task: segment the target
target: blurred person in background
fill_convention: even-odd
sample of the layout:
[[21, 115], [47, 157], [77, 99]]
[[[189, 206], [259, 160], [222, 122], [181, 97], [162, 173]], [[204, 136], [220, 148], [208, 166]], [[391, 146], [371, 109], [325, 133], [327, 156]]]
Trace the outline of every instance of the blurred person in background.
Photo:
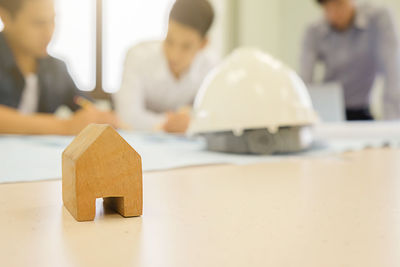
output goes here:
[[129, 123], [132, 128], [136, 130], [146, 131], [161, 130], [173, 133], [182, 133], [186, 131], [190, 121], [190, 107], [193, 103], [195, 96], [205, 77], [215, 64], [216, 60], [204, 51], [208, 43], [207, 34], [214, 20], [214, 11], [208, 0], [177, 0], [173, 6], [169, 16], [168, 30], [165, 40], [141, 43], [131, 48], [127, 55], [121, 89], [114, 97], [117, 113], [124, 122]]
[[[117, 127], [118, 122], [116, 117], [113, 113], [99, 111], [92, 106], [87, 105], [84, 109], [80, 109], [73, 101], [80, 93], [69, 74], [66, 66], [63, 62], [48, 55], [47, 48], [52, 38], [55, 25], [55, 14], [53, 0], [0, 0], [0, 16], [4, 25], [4, 30], [0, 34], [0, 133], [15, 134], [47, 134], [70, 135], [76, 134], [90, 123], [107, 123]], [[77, 112], [69, 119], [60, 119], [52, 114], [62, 105], [68, 106], [72, 110]]]
[[359, 4], [354, 0], [316, 0], [324, 12], [324, 19], [314, 23], [307, 29], [303, 44], [301, 62], [301, 75], [306, 83], [313, 83], [315, 67], [318, 62], [322, 63], [325, 69], [324, 83], [334, 82], [340, 83], [344, 90], [347, 120], [372, 120], [373, 118], [370, 112], [370, 96], [377, 75], [382, 75], [385, 82], [383, 101], [384, 111], [383, 117], [387, 120], [400, 119], [400, 46], [397, 26], [392, 15], [386, 8], [378, 7], [368, 3]]

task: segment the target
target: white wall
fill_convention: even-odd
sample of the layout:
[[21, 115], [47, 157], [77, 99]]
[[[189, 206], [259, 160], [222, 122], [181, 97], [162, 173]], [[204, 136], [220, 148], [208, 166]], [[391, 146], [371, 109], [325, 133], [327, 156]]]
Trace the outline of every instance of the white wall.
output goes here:
[[238, 45], [254, 46], [259, 47], [275, 55], [279, 53], [280, 47], [280, 41], [281, 37], [280, 24], [281, 24], [280, 13], [281, 0], [239, 0], [238, 5]]
[[210, 32], [210, 48], [215, 51], [219, 54], [225, 54], [227, 49], [228, 40], [229, 22], [228, 20], [230, 11], [229, 6], [229, 0], [210, 0], [215, 10], [216, 16], [213, 26]]

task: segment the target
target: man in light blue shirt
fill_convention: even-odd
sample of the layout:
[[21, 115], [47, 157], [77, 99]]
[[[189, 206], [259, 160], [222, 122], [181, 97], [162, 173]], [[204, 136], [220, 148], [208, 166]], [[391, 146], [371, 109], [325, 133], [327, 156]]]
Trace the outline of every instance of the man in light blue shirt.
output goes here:
[[324, 82], [333, 82], [340, 83], [344, 90], [347, 120], [372, 120], [369, 108], [370, 94], [377, 76], [381, 74], [385, 82], [385, 86], [383, 98], [384, 104], [384, 119], [389, 120], [400, 119], [400, 44], [396, 24], [388, 9], [374, 6], [370, 4], [357, 4], [355, 0], [316, 0], [323, 8], [325, 15], [324, 19], [310, 25], [306, 32], [304, 40], [301, 61], [301, 75], [306, 83], [313, 83], [315, 66], [319, 62], [323, 63], [325, 70]]

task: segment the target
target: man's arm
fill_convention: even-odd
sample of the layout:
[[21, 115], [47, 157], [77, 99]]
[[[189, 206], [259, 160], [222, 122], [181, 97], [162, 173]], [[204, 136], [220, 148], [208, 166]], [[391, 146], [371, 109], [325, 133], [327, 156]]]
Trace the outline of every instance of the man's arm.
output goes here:
[[301, 55], [300, 62], [300, 75], [304, 82], [308, 84], [313, 83], [314, 73], [315, 67], [318, 59], [318, 55], [317, 50], [315, 38], [315, 30], [313, 26], [310, 26], [306, 31], [303, 40]]
[[383, 98], [384, 104], [384, 119], [387, 120], [400, 119], [400, 46], [398, 35], [398, 30], [395, 25], [394, 19], [388, 10], [384, 9], [381, 13], [378, 19], [377, 28], [378, 56], [381, 70], [382, 70], [385, 82], [384, 94]]
[[119, 122], [116, 116], [112, 113], [99, 111], [93, 107], [86, 108], [76, 112], [71, 119], [65, 120], [60, 119], [53, 115], [43, 114], [25, 115], [20, 113], [16, 110], [2, 105], [0, 105], [0, 134], [9, 134], [54, 135], [74, 135], [78, 133], [90, 123], [107, 123], [117, 128], [119, 126]]
[[64, 135], [68, 135], [68, 130], [66, 127], [66, 121], [59, 119], [52, 115], [43, 114], [37, 115], [24, 115], [18, 112], [17, 110], [0, 105], [0, 134], [45, 134]]

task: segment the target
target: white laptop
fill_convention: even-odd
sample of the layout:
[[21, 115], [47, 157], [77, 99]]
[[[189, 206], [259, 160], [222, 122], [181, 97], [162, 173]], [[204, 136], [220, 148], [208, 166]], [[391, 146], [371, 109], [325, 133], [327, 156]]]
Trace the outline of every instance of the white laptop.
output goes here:
[[319, 115], [322, 122], [341, 122], [346, 120], [345, 109], [345, 105], [344, 98], [343, 89], [341, 85], [336, 83], [328, 83], [330, 84], [309, 85], [309, 91], [314, 108]]

